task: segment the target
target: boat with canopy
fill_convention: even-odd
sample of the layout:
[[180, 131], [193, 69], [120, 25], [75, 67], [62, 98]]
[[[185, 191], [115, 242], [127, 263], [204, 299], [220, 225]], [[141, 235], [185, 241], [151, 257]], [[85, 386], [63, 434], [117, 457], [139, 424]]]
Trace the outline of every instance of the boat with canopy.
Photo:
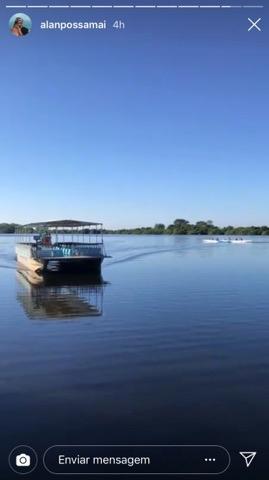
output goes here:
[[46, 222], [30, 223], [21, 227], [17, 231], [16, 255], [18, 264], [39, 274], [54, 273], [90, 273], [99, 274], [101, 271], [101, 266], [103, 259], [107, 257], [105, 250], [103, 238], [103, 223], [72, 220], [47, 221]]

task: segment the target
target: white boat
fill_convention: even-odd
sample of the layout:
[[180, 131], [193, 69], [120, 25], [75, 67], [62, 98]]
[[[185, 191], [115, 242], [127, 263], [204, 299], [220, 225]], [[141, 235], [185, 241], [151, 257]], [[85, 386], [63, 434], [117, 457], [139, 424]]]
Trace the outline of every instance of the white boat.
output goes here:
[[243, 239], [235, 239], [231, 240], [231, 243], [236, 244], [247, 244], [252, 242], [251, 240]]
[[214, 244], [219, 243], [219, 240], [217, 239], [203, 239], [203, 242], [206, 243]]

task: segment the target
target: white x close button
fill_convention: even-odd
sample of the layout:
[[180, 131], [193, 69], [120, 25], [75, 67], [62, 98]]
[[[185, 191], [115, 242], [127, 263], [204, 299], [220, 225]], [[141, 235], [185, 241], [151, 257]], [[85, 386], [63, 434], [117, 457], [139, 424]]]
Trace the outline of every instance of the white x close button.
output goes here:
[[259, 25], [258, 24], [261, 20], [261, 18], [259, 18], [255, 20], [254, 20], [250, 18], [248, 18], [248, 20], [251, 24], [249, 28], [248, 27], [248, 32], [252, 31], [254, 29], [259, 30], [257, 31], [261, 32], [261, 29]]

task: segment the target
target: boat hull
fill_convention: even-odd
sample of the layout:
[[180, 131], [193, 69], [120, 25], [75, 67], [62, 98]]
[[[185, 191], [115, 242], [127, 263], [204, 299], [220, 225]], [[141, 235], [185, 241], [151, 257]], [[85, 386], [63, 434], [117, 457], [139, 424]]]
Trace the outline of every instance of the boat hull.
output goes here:
[[38, 274], [55, 273], [64, 274], [66, 273], [83, 274], [87, 273], [92, 274], [101, 274], [101, 267], [103, 259], [102, 257], [91, 257], [93, 258], [83, 257], [68, 258], [38, 259], [28, 258], [21, 256], [17, 255], [17, 261], [20, 266], [34, 272]]
[[103, 257], [91, 257], [93, 258], [85, 257], [76, 257], [72, 258], [63, 258], [43, 259], [43, 273], [54, 273], [67, 274], [71, 273], [82, 274], [89, 273], [96, 274], [100, 274]]
[[25, 268], [36, 273], [40, 273], [42, 272], [44, 267], [43, 263], [32, 258], [27, 258], [23, 256], [17, 255], [17, 262], [19, 265], [20, 266]]
[[65, 248], [65, 245], [61, 248], [54, 247], [50, 248], [36, 248], [36, 244], [18, 244], [16, 247], [16, 251], [17, 261], [20, 266], [37, 274], [54, 273], [96, 274], [100, 274], [101, 270], [101, 266], [104, 256], [102, 252], [90, 247], [86, 247], [88, 251], [86, 255], [85, 249], [78, 245], [72, 248]]

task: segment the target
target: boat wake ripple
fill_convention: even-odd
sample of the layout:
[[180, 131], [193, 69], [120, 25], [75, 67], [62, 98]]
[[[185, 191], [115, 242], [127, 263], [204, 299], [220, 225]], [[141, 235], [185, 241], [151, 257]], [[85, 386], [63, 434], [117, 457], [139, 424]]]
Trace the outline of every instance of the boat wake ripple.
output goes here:
[[123, 263], [132, 261], [137, 259], [140, 258], [152, 255], [158, 255], [156, 254], [175, 252], [180, 252], [182, 251], [182, 247], [179, 249], [174, 248], [164, 249], [157, 249], [141, 253], [137, 253], [130, 255], [126, 256], [126, 257], [113, 260], [108, 263], [108, 261], [105, 265], [105, 267], [108, 267], [119, 263]]

